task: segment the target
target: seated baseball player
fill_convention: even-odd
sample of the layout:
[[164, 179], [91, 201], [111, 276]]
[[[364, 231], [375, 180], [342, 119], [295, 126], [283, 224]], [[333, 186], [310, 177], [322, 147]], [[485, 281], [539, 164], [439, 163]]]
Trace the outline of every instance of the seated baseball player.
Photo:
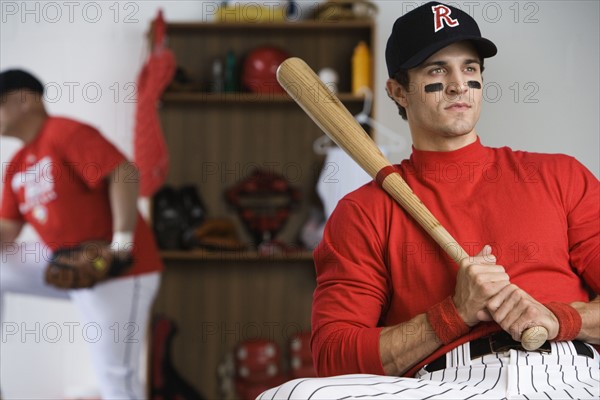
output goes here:
[[[163, 266], [151, 231], [137, 211], [138, 170], [109, 142], [94, 128], [71, 119], [47, 115], [43, 100], [44, 86], [36, 77], [22, 70], [8, 70], [0, 73], [0, 135], [14, 137], [23, 141], [23, 146], [3, 168], [5, 172], [0, 213], [0, 323], [2, 319], [1, 303], [4, 293], [22, 293], [72, 300], [80, 316], [80, 322], [73, 326], [73, 330], [91, 326], [95, 332], [88, 342], [102, 398], [138, 400], [145, 397], [143, 385], [139, 378], [144, 369], [139, 361], [152, 304], [159, 287]], [[15, 242], [26, 222], [36, 230], [42, 242], [21, 244]]]
[[[419, 225], [373, 181], [342, 199], [327, 224], [324, 237], [314, 254], [317, 276], [312, 315], [312, 353], [319, 378], [295, 380], [261, 394], [260, 399], [437, 398], [459, 399], [600, 398], [600, 357], [596, 347], [600, 342], [600, 185], [594, 175], [572, 157], [485, 147], [475, 128], [481, 112], [484, 59], [496, 55], [496, 45], [482, 37], [474, 18], [456, 8], [432, 1], [398, 18], [387, 43], [388, 93], [409, 125], [413, 143], [412, 155], [394, 168], [470, 256], [455, 263]], [[534, 351], [525, 350], [521, 342], [522, 332], [534, 327], [548, 331], [547, 341]]]

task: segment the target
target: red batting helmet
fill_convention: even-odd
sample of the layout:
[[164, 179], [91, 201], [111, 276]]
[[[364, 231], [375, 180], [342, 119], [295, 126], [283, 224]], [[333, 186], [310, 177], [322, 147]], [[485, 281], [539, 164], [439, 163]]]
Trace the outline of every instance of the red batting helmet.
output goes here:
[[242, 78], [242, 83], [245, 88], [255, 93], [285, 93], [284, 89], [277, 83], [276, 74], [277, 69], [282, 62], [289, 57], [288, 53], [276, 47], [270, 46], [264, 46], [255, 49], [248, 54], [243, 63]]

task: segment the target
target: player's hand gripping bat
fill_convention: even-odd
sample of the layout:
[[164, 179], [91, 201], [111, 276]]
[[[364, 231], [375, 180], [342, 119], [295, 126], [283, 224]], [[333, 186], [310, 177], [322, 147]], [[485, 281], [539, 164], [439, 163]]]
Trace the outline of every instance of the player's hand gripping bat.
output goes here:
[[[331, 139], [350, 156], [372, 177], [381, 185], [383, 189], [411, 215], [457, 264], [463, 259], [469, 257], [465, 251], [423, 204], [393, 167], [375, 144], [337, 97], [331, 93], [310, 67], [300, 58], [289, 58], [281, 64], [277, 72], [277, 80], [287, 92]], [[544, 327], [532, 327], [523, 332], [521, 338], [522, 346], [528, 350], [536, 350], [547, 340], [548, 332]]]

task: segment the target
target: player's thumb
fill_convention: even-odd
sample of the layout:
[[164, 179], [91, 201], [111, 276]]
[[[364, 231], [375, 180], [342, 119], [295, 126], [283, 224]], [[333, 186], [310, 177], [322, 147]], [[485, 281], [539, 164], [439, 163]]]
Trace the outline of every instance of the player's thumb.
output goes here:
[[480, 258], [485, 262], [490, 263], [494, 263], [496, 262], [496, 258], [492, 253], [492, 247], [489, 245], [485, 245], [479, 253], [474, 257], [479, 258]]
[[484, 310], [479, 310], [476, 315], [478, 320], [481, 321], [492, 321], [493, 319], [493, 318], [490, 313], [487, 309], [482, 309]]

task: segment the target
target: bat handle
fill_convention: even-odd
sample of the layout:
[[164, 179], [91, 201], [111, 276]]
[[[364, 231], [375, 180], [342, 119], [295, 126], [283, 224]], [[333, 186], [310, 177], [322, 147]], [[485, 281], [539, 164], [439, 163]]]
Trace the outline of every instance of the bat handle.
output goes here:
[[538, 349], [548, 338], [548, 332], [545, 327], [539, 326], [529, 328], [522, 333], [521, 338], [522, 347], [529, 351], [533, 351]]

